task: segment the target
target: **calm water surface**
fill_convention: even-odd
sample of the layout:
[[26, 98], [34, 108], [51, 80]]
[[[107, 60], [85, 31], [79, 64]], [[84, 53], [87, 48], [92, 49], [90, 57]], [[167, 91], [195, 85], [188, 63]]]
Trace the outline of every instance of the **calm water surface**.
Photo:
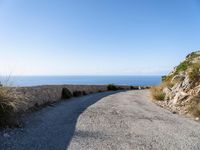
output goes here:
[[13, 76], [8, 79], [7, 77], [0, 77], [0, 81], [3, 83], [6, 83], [11, 85], [12, 86], [26, 86], [45, 85], [51, 85], [70, 84], [81, 84], [87, 85], [91, 84], [96, 85], [106, 84], [110, 84], [129, 85], [147, 86], [154, 85], [158, 85], [161, 81], [161, 76]]

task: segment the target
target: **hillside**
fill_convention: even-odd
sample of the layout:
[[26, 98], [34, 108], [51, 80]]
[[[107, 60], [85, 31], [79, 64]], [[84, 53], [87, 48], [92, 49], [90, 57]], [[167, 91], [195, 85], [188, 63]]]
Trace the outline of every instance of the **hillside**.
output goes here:
[[156, 102], [164, 107], [168, 107], [170, 109], [175, 112], [178, 112], [182, 114], [186, 114], [191, 115], [194, 117], [199, 117], [200, 115], [200, 51], [196, 51], [186, 56], [186, 58], [177, 66], [173, 69], [173, 71], [166, 76], [163, 76], [161, 85], [152, 89], [152, 93], [154, 98], [160, 101], [156, 101]]

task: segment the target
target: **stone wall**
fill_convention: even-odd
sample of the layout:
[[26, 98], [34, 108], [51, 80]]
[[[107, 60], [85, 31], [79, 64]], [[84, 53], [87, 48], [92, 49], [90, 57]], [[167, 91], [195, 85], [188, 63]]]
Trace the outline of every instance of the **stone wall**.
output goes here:
[[[40, 106], [46, 104], [55, 102], [60, 100], [61, 98], [62, 89], [64, 88], [64, 87], [69, 89], [71, 92], [76, 91], [84, 91], [88, 94], [102, 91], [107, 91], [107, 85], [45, 85], [43, 86], [24, 87], [19, 87], [15, 88], [15, 90], [16, 92], [24, 97], [23, 101], [25, 101], [24, 105], [21, 105], [19, 109], [17, 110], [22, 111], [22, 110], [24, 111], [30, 108], [32, 108], [36, 106]], [[129, 90], [130, 88], [130, 86], [119, 86], [125, 90]]]

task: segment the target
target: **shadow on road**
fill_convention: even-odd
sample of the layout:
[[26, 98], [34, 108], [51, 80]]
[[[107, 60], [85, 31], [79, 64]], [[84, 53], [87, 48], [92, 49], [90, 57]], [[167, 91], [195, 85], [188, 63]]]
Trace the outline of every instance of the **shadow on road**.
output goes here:
[[[65, 131], [66, 131], [69, 133], [65, 135], [67, 140], [65, 144], [66, 147], [65, 148], [67, 147], [68, 150], [68, 147], [73, 136], [76, 128], [76, 126], [77, 120], [80, 114], [84, 112], [87, 108], [103, 98], [112, 94], [118, 93], [116, 92], [104, 92], [106, 93], [101, 93], [90, 95], [87, 96], [85, 100], [81, 100], [81, 98], [76, 100], [77, 102], [78, 102], [77, 104], [80, 106], [76, 108], [72, 108], [75, 110], [76, 110], [73, 115], [72, 115], [70, 120], [71, 120], [69, 124], [67, 124]], [[79, 102], [78, 101], [83, 101], [79, 104]], [[75, 101], [74, 100], [73, 102], [75, 103], [77, 103]], [[70, 103], [69, 105], [71, 105]], [[94, 95], [96, 96], [93, 96]]]
[[[46, 107], [36, 112], [34, 112], [25, 117], [26, 124], [23, 130], [19, 129], [11, 129], [10, 131], [6, 131], [0, 132], [0, 149], [25, 150], [29, 149], [30, 150], [65, 150], [67, 149], [74, 134], [76, 127], [77, 120], [80, 114], [84, 112], [88, 107], [105, 97], [116, 93], [121, 91], [115, 92], [105, 92], [92, 94], [85, 96], [77, 98], [73, 98], [70, 100], [63, 101], [57, 104], [53, 107]], [[3, 133], [6, 132], [10, 135], [13, 135], [8, 138], [3, 138]]]

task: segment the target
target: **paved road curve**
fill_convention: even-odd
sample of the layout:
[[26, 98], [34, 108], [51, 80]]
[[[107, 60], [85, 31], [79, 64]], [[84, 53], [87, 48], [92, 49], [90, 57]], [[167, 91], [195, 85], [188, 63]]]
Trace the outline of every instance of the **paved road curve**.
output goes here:
[[[86, 96], [62, 102], [53, 107], [48, 107], [25, 117], [26, 124], [24, 129], [16, 129], [0, 131], [0, 149], [27, 150], [63, 150], [67, 149], [72, 150], [104, 150], [108, 149], [113, 150], [131, 150], [135, 149], [154, 150], [176, 150], [193, 150], [200, 150], [200, 123], [184, 117], [172, 113], [153, 104], [150, 100], [149, 95], [149, 91], [145, 90], [143, 91], [132, 91], [116, 93], [111, 92], [99, 93]], [[9, 133], [10, 137], [3, 137], [4, 132]]]

